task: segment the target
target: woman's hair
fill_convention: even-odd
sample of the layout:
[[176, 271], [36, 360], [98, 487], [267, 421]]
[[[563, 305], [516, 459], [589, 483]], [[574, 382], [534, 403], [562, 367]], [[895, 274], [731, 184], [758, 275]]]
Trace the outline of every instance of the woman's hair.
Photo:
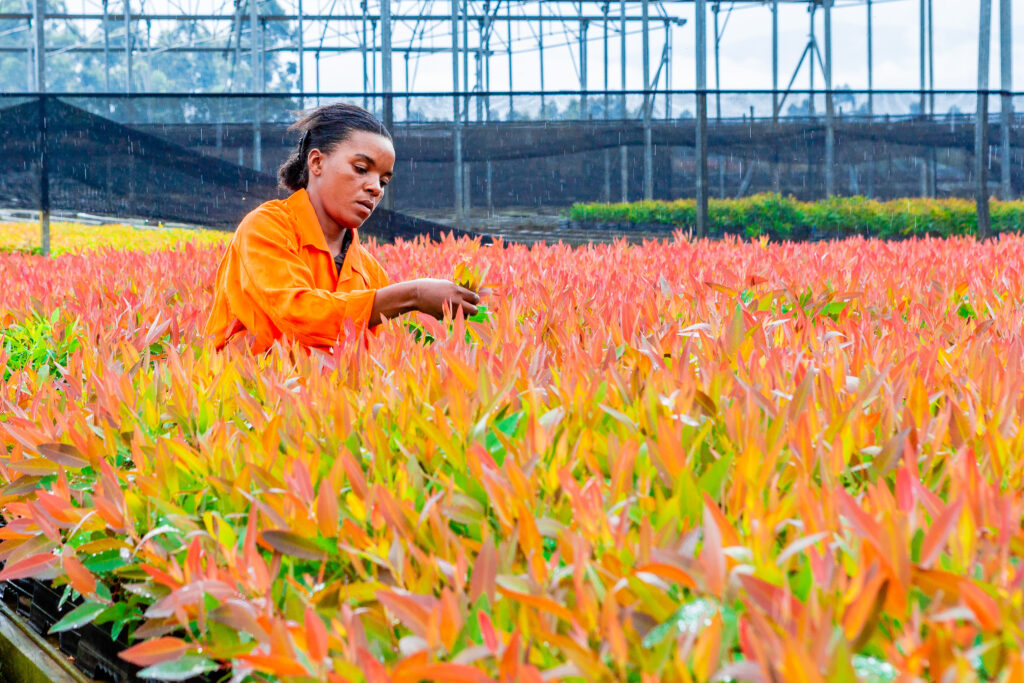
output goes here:
[[288, 130], [302, 132], [297, 150], [278, 169], [279, 186], [292, 192], [307, 187], [309, 176], [307, 164], [309, 149], [317, 148], [327, 155], [340, 143], [348, 139], [353, 131], [365, 131], [381, 135], [391, 139], [390, 133], [376, 117], [365, 109], [357, 105], [345, 103], [335, 103], [318, 107], [308, 112], [298, 121], [290, 126]]

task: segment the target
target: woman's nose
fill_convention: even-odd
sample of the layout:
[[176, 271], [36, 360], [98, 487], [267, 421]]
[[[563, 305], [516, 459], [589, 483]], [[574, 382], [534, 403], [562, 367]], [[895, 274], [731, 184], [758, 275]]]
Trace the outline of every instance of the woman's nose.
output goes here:
[[368, 184], [366, 189], [373, 195], [375, 196], [379, 195], [382, 191], [382, 187], [379, 179], [375, 179]]

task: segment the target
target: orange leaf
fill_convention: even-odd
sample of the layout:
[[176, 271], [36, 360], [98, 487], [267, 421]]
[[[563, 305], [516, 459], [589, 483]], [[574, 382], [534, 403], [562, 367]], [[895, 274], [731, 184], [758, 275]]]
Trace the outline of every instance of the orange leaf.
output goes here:
[[653, 562], [637, 567], [636, 572], [645, 572], [677, 583], [683, 586], [691, 588], [697, 588], [696, 584], [692, 577], [682, 569], [670, 564], [659, 562]]
[[960, 594], [967, 606], [974, 614], [982, 628], [988, 631], [996, 631], [1000, 630], [1002, 620], [999, 603], [986, 592], [972, 581], [968, 579], [961, 579], [960, 584]]
[[256, 653], [251, 653], [238, 658], [259, 671], [284, 676], [302, 676], [310, 673], [298, 662], [285, 656], [279, 655]]
[[489, 678], [484, 672], [467, 665], [441, 662], [427, 663], [402, 669], [402, 680], [421, 681], [419, 680], [437, 681], [448, 683], [493, 683], [493, 679]]
[[571, 611], [565, 607], [547, 597], [530, 595], [509, 590], [499, 585], [497, 590], [504, 596], [521, 603], [525, 604], [574, 624], [576, 623], [575, 617]]
[[948, 506], [935, 518], [924, 537], [921, 549], [921, 558], [920, 565], [927, 568], [933, 563], [959, 518], [963, 507], [962, 497]]
[[329, 479], [324, 479], [320, 486], [316, 500], [317, 524], [321, 534], [328, 538], [335, 538], [338, 534], [339, 529], [338, 524], [339, 515], [337, 495], [334, 488]]
[[142, 667], [148, 667], [159, 663], [177, 660], [186, 653], [190, 645], [180, 638], [166, 636], [145, 641], [128, 648], [117, 654], [122, 659]]
[[694, 670], [698, 680], [709, 681], [720, 661], [721, 641], [723, 622], [720, 613], [716, 613], [712, 620], [711, 624], [702, 631], [694, 647]]
[[[869, 640], [884, 605], [888, 587], [888, 578], [883, 574], [878, 572], [868, 580], [858, 595], [855, 596], [843, 615], [842, 622], [845, 636], [854, 645], [850, 646], [854, 652], [859, 651]], [[877, 571], [877, 565], [873, 565], [872, 571]]]
[[90, 596], [94, 594], [96, 590], [96, 580], [92, 573], [79, 561], [69, 554], [62, 557], [62, 562], [63, 568], [68, 577], [72, 587], [77, 591], [84, 596]]

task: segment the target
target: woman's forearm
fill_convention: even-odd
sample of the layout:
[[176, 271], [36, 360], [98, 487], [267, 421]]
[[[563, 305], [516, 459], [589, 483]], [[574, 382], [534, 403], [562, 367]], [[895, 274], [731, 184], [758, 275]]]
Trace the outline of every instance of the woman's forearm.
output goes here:
[[419, 299], [417, 282], [413, 280], [393, 284], [376, 290], [374, 301], [369, 322], [369, 326], [375, 326], [381, 323], [383, 318], [390, 319], [417, 309]]

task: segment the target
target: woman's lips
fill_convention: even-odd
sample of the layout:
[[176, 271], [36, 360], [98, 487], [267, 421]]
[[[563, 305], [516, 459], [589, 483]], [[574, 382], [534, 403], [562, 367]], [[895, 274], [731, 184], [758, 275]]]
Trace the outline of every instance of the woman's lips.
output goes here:
[[372, 212], [374, 207], [372, 203], [366, 200], [357, 200], [356, 204], [365, 210], [368, 216]]

